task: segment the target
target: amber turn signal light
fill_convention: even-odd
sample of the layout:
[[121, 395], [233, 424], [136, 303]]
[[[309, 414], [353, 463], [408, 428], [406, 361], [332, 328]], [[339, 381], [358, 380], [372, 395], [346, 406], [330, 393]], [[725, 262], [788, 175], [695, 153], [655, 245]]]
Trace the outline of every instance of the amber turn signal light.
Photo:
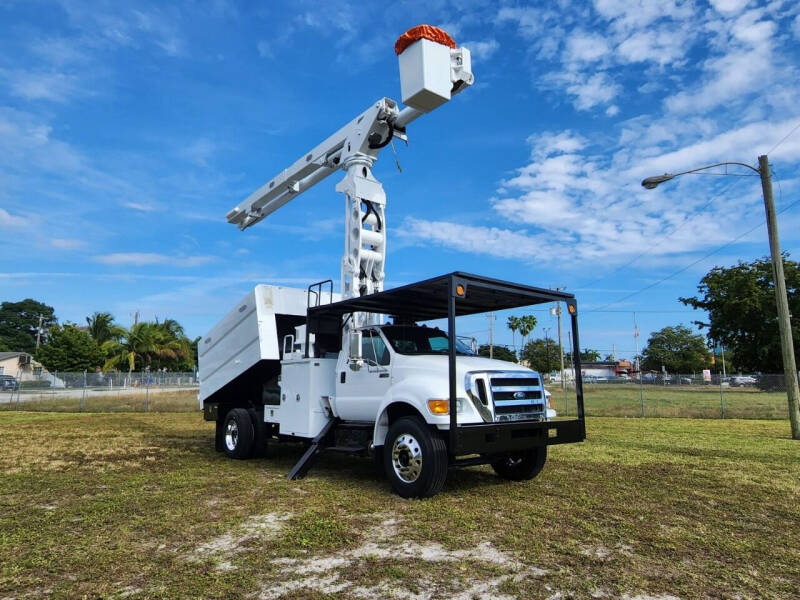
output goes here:
[[437, 415], [442, 415], [449, 414], [449, 401], [440, 399], [432, 399], [428, 401], [428, 407], [432, 414]]

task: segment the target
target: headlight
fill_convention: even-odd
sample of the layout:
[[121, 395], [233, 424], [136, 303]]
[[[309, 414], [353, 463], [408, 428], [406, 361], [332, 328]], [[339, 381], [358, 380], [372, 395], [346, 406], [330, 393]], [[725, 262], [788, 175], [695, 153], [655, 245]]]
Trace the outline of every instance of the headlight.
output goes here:
[[[429, 399], [427, 402], [430, 412], [434, 415], [441, 416], [449, 414], [449, 399]], [[457, 414], [463, 413], [464, 398], [457, 398]]]

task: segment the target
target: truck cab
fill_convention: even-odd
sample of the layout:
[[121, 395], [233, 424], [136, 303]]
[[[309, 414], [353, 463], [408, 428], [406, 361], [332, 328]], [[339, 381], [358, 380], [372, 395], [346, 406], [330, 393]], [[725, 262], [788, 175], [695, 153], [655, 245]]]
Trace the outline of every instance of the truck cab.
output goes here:
[[[388, 324], [360, 329], [361, 354], [357, 357], [341, 355], [337, 363], [338, 377], [335, 396], [336, 411], [342, 418], [354, 420], [374, 420], [378, 414], [377, 423], [392, 404], [407, 404], [425, 417], [426, 422], [442, 430], [449, 428], [448, 384], [447, 369], [449, 342], [448, 333], [436, 327]], [[546, 405], [543, 381], [538, 373], [514, 363], [480, 357], [461, 340], [456, 340], [457, 408], [462, 423], [479, 423], [529, 419], [541, 420], [556, 417], [556, 412]], [[377, 424], [373, 443], [380, 445], [385, 434]]]

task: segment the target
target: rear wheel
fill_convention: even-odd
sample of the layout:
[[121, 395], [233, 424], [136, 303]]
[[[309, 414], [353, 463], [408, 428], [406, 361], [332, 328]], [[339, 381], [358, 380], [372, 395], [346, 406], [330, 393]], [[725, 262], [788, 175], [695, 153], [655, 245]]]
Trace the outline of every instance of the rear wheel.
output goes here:
[[542, 470], [547, 458], [547, 446], [543, 446], [535, 448], [507, 454], [490, 463], [493, 469], [502, 478], [515, 481], [520, 481], [529, 480], [537, 476]]
[[423, 498], [433, 496], [442, 489], [447, 475], [448, 463], [447, 449], [444, 440], [426, 424], [416, 417], [402, 417], [391, 425], [383, 448], [384, 470], [393, 490], [403, 498]]
[[243, 408], [234, 408], [226, 414], [222, 435], [223, 449], [228, 456], [235, 459], [245, 459], [251, 456], [253, 448], [254, 434], [253, 423], [247, 410]]

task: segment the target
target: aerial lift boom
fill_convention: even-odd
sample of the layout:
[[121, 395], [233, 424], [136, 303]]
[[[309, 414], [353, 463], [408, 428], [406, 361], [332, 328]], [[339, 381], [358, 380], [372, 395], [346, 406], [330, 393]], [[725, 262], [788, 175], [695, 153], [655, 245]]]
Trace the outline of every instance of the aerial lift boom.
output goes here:
[[[346, 175], [334, 188], [346, 196], [345, 249], [341, 272], [342, 300], [383, 290], [385, 274], [386, 240], [385, 193], [381, 184], [373, 175], [372, 168], [382, 149], [396, 138], [407, 141], [406, 126], [418, 117], [442, 104], [474, 82], [469, 49], [455, 47], [455, 43], [445, 33], [438, 30], [449, 41], [445, 45], [423, 35], [402, 47], [399, 55], [403, 101], [408, 105], [400, 111], [397, 102], [389, 98], [380, 99], [351, 121], [262, 186], [226, 215], [228, 221], [243, 230], [268, 216], [339, 169], [344, 170]], [[364, 313], [353, 316], [346, 326], [345, 337], [354, 329], [375, 322], [381, 316]]]

